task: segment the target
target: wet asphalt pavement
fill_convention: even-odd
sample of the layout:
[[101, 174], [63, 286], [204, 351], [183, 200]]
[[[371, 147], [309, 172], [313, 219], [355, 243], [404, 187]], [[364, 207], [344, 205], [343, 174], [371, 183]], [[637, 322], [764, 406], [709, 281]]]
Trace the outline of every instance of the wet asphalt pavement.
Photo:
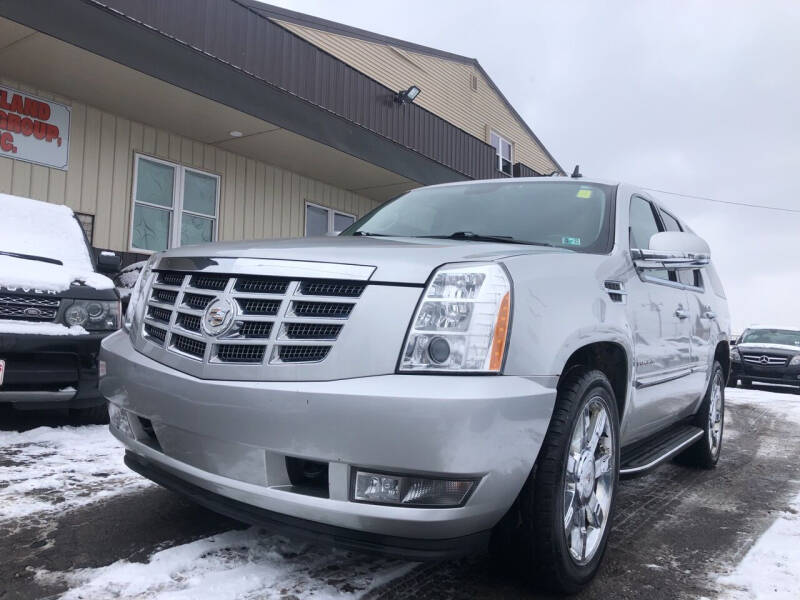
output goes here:
[[[762, 405], [740, 402], [728, 407], [722, 460], [715, 471], [699, 471], [668, 463], [646, 477], [622, 482], [614, 526], [604, 564], [595, 582], [577, 598], [646, 598], [650, 600], [717, 596], [713, 576], [727, 566], [734, 565], [800, 489], [800, 426]], [[63, 581], [46, 582], [33, 576], [36, 570], [65, 571], [107, 565], [117, 560], [144, 561], [155, 551], [244, 526], [199, 507], [159, 487], [150, 487], [46, 517], [0, 524], [0, 599], [57, 597], [68, 588]], [[487, 557], [481, 556], [456, 562], [420, 564], [409, 573], [368, 592], [368, 598], [542, 598], [505, 573], [494, 572]], [[64, 417], [54, 414], [21, 415], [7, 411], [0, 413], [0, 430], [23, 430], [35, 427], [69, 424]]]

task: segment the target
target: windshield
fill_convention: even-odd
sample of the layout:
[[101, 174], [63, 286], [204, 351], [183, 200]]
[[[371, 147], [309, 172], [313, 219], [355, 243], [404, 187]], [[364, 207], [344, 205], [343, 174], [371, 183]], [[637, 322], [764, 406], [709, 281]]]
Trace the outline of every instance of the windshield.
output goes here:
[[0, 194], [0, 210], [2, 214], [0, 221], [0, 250], [10, 255], [17, 255], [16, 260], [25, 260], [29, 263], [37, 258], [44, 259], [43, 263], [61, 264], [69, 268], [91, 273], [94, 269], [82, 228], [68, 207], [4, 194]]
[[800, 347], [800, 331], [777, 329], [752, 329], [745, 332], [742, 336], [740, 343], [761, 343], [776, 344]]
[[478, 241], [505, 241], [478, 239], [482, 237], [504, 238], [508, 241], [529, 242], [556, 246], [578, 251], [601, 253], [609, 252], [613, 243], [613, 217], [614, 187], [600, 184], [584, 184], [577, 182], [515, 182], [503, 181], [423, 188], [405, 194], [371, 212], [346, 230], [340, 235], [373, 235], [403, 237], [453, 237]]

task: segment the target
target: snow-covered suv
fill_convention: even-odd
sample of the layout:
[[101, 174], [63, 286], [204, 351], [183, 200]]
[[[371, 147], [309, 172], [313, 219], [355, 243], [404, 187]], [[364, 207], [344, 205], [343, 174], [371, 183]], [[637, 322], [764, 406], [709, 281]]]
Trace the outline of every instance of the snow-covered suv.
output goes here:
[[101, 268], [111, 273], [119, 268], [119, 256], [102, 254], [96, 265], [81, 225], [70, 208], [0, 193], [0, 403], [9, 403], [20, 409], [67, 408], [82, 420], [107, 421], [106, 403], [98, 389], [98, 357], [101, 339], [120, 325], [120, 304], [111, 280], [96, 271]]
[[620, 477], [641, 474], [674, 455], [697, 467], [714, 467], [721, 451], [725, 383], [729, 369], [729, 317], [724, 292], [710, 262], [708, 245], [640, 189], [625, 184], [542, 177], [449, 184], [413, 190], [367, 215], [337, 237], [237, 242], [173, 249], [150, 258], [131, 296], [125, 330], [104, 339], [102, 357], [108, 368], [100, 388], [110, 401], [111, 431], [126, 446], [129, 467], [224, 514], [355, 548], [419, 558], [442, 558], [491, 547], [537, 581], [559, 591], [574, 591], [591, 580], [603, 558]]

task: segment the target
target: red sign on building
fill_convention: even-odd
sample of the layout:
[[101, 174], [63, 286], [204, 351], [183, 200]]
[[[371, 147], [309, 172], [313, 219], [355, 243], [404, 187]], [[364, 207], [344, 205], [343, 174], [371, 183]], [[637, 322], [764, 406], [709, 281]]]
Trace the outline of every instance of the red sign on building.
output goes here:
[[50, 167], [67, 170], [68, 161], [70, 107], [10, 88], [0, 86], [0, 156], [26, 161]]

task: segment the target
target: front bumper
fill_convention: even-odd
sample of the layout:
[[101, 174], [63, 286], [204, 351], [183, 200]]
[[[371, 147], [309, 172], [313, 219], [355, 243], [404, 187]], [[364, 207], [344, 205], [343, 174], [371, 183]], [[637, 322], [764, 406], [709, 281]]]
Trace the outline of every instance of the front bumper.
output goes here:
[[[485, 376], [388, 375], [322, 382], [257, 382], [202, 380], [166, 367], [136, 352], [122, 332], [104, 340], [102, 355], [108, 366], [108, 376], [101, 381], [101, 392], [116, 406], [130, 413], [134, 437], [112, 427], [112, 432], [126, 447], [133, 461], [147, 466], [146, 475], [159, 482], [160, 475], [212, 493], [212, 498], [309, 523], [305, 529], [333, 528], [322, 534], [343, 541], [370, 536], [369, 547], [383, 546], [385, 552], [407, 555], [409, 547], [421, 557], [420, 544], [425, 541], [436, 557], [467, 552], [477, 540], [482, 540], [512, 504], [532, 468], [550, 420], [556, 392], [533, 378]], [[465, 505], [453, 508], [418, 508], [350, 502], [350, 477], [353, 466], [378, 471], [450, 478], [474, 478], [480, 480]], [[289, 484], [286, 467], [287, 456], [327, 463], [329, 480], [327, 497], [305, 493]], [[153, 436], [142, 435], [142, 424]]]
[[732, 362], [732, 370], [730, 378], [733, 382], [739, 379], [744, 379], [757, 382], [785, 385], [800, 386], [800, 366], [796, 365], [792, 366], [773, 366], [763, 367], [746, 364], [739, 362]]
[[85, 408], [105, 403], [98, 387], [98, 358], [101, 340], [109, 334], [105, 332], [74, 336], [15, 334], [3, 333], [0, 337], [0, 358], [6, 362], [3, 384], [0, 388], [0, 403], [10, 403], [21, 409], [72, 408]]

